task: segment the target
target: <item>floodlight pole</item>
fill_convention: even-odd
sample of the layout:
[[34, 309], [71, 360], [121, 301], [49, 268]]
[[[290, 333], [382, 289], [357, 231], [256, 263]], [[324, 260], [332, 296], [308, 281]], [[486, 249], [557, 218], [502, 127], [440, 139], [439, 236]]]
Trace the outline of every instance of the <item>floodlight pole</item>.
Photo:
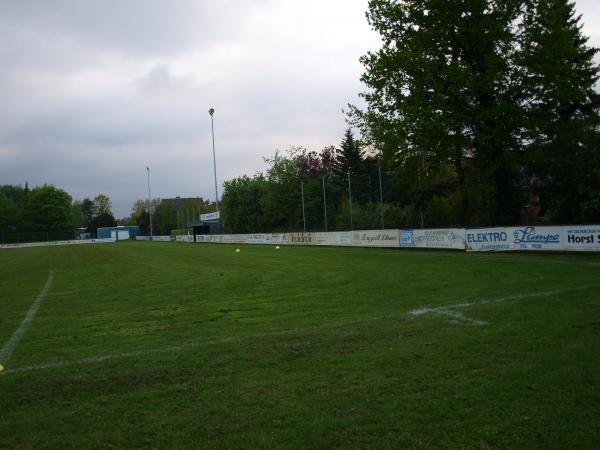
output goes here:
[[306, 232], [306, 227], [305, 212], [304, 195], [304, 191], [303, 187], [304, 183], [302, 179], [301, 181], [301, 188], [302, 206], [303, 226], [303, 230], [305, 234]]
[[154, 236], [153, 235], [152, 218], [151, 203], [150, 182], [150, 174], [149, 167], [147, 167], [147, 173], [148, 193], [148, 201], [149, 199], [148, 208], [149, 212], [150, 232], [150, 237]]
[[351, 183], [351, 179], [350, 168], [348, 168], [348, 182], [349, 202], [350, 222], [350, 229], [353, 230], [353, 223], [352, 204], [352, 200]]
[[323, 174], [322, 178], [323, 196], [324, 214], [325, 232], [329, 231], [328, 230], [327, 223], [327, 214], [326, 201], [325, 182], [325, 177]]
[[382, 173], [381, 164], [380, 162], [379, 169], [379, 177], [380, 197], [381, 221], [382, 229], [383, 230], [385, 229], [384, 222], [384, 210], [383, 201], [382, 180]]
[[[219, 200], [218, 196], [216, 164], [215, 144], [214, 133], [214, 121], [213, 117], [214, 113], [214, 108], [211, 107], [208, 112], [211, 118], [212, 145], [213, 151], [213, 157], [214, 177], [215, 191], [215, 195], [216, 207], [218, 213], [219, 211]], [[218, 221], [220, 226], [220, 213]]]

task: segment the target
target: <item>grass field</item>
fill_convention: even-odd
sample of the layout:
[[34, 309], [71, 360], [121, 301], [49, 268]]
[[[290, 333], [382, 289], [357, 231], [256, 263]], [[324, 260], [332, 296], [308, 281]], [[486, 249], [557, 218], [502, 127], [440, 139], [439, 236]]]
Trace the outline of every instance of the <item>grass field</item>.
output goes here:
[[[245, 246], [197, 244], [128, 242], [111, 244], [0, 250], [0, 346], [4, 346], [4, 371], [0, 376], [0, 448], [370, 448], [374, 449], [423, 448], [596, 448], [600, 439], [600, 254], [478, 254], [372, 249]], [[42, 303], [26, 327], [20, 325], [37, 298]], [[46, 296], [39, 295], [48, 283]], [[14, 341], [18, 329], [22, 339]]]

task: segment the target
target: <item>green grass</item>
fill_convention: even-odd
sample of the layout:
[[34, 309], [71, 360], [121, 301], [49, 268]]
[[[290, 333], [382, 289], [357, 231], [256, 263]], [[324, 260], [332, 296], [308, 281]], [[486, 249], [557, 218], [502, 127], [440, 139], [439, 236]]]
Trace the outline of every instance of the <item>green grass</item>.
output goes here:
[[[0, 448], [373, 448], [596, 448], [600, 435], [600, 254], [477, 254], [366, 249], [216, 245], [129, 242], [116, 244], [0, 250], [0, 347], [12, 336], [53, 270], [54, 281], [34, 320], [0, 375]], [[470, 319], [488, 322], [483, 326], [437, 314], [409, 315], [412, 309], [474, 302], [474, 306], [452, 309]]]

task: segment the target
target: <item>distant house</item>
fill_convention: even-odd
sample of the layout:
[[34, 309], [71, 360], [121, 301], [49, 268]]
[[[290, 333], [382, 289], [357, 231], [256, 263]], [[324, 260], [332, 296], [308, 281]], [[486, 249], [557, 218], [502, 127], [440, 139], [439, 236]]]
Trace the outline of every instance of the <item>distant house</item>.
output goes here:
[[118, 240], [127, 240], [135, 237], [140, 235], [140, 230], [139, 226], [118, 226], [114, 227], [102, 227], [97, 229], [97, 238], [100, 239], [114, 238]]

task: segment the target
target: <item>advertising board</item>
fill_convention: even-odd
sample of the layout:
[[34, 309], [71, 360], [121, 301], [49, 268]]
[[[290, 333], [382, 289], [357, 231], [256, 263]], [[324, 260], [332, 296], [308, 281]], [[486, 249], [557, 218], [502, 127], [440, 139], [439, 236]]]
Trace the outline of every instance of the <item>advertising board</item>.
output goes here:
[[288, 244], [287, 235], [288, 234], [282, 233], [275, 233], [277, 234], [272, 234], [272, 244], [283, 245], [281, 244], [285, 245]]
[[340, 246], [340, 233], [336, 232], [315, 232], [311, 233], [312, 237], [312, 241], [313, 245], [334, 246]]
[[399, 236], [399, 230], [367, 230], [365, 231], [354, 231], [350, 232], [350, 245], [354, 246], [369, 247], [400, 247]]
[[306, 233], [300, 232], [296, 233], [287, 233], [287, 239], [288, 243], [294, 245], [315, 245], [313, 238], [313, 233], [309, 232]]
[[211, 221], [218, 220], [220, 217], [220, 212], [212, 212], [214, 213], [201, 214], [200, 218], [202, 222], [203, 221]]
[[22, 243], [0, 244], [0, 249], [17, 248], [40, 247], [50, 246], [71, 245], [93, 244], [110, 243], [114, 243], [116, 240], [113, 238], [103, 238], [99, 239], [91, 239], [73, 240], [53, 241]]
[[525, 226], [521, 227], [490, 228], [472, 229], [466, 230], [465, 238], [467, 251], [513, 251], [522, 250], [545, 251], [557, 251], [564, 250], [564, 246], [563, 231], [562, 227], [552, 227], [542, 226], [538, 227], [530, 226]]
[[465, 250], [465, 229], [451, 228], [449, 229], [426, 229], [404, 230], [400, 230], [400, 246], [404, 248], [428, 248]]
[[246, 242], [250, 244], [271, 244], [273, 240], [273, 238], [271, 234], [249, 234], [246, 238]]
[[568, 251], [600, 251], [600, 225], [594, 225], [580, 226], [574, 225], [576, 226], [564, 226], [563, 229], [564, 249]]

